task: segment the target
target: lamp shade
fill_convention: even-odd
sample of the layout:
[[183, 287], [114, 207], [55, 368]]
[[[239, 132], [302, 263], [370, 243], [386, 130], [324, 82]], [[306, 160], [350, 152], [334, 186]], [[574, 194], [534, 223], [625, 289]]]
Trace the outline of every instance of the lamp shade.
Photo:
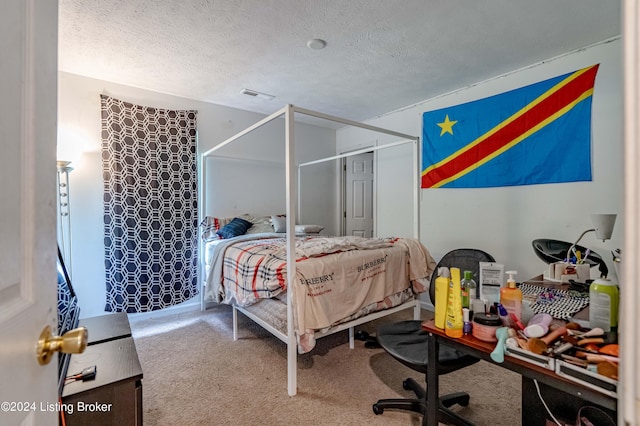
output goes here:
[[591, 214], [591, 222], [595, 229], [596, 237], [604, 242], [606, 240], [610, 239], [612, 234], [617, 215], [615, 214]]

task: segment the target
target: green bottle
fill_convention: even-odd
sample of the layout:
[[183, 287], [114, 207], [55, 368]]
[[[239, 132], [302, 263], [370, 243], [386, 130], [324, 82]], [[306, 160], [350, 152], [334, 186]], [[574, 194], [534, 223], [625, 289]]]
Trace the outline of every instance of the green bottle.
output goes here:
[[592, 329], [597, 327], [601, 328], [606, 332], [613, 331], [617, 331], [618, 325], [619, 289], [616, 284], [607, 279], [599, 279], [591, 282], [589, 296], [590, 300], [589, 307], [589, 325]]
[[473, 311], [473, 300], [476, 299], [476, 290], [477, 288], [476, 283], [473, 278], [473, 274], [472, 271], [464, 271], [464, 277], [461, 281], [461, 292], [462, 308], [469, 308], [470, 311]]

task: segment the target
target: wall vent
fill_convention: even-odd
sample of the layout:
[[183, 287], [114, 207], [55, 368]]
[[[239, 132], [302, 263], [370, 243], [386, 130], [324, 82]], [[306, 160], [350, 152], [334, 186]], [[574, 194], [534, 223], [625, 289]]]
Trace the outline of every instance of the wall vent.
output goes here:
[[272, 100], [276, 97], [275, 96], [259, 92], [254, 90], [243, 88], [240, 93], [246, 95], [256, 97], [267, 100]]

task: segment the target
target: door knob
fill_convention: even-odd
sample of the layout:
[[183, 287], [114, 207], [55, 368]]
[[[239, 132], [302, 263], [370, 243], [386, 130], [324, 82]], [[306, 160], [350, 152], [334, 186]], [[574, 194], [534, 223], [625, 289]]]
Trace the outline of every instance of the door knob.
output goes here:
[[61, 336], [53, 336], [51, 332], [51, 327], [47, 325], [43, 330], [39, 338], [37, 348], [37, 357], [40, 365], [45, 365], [49, 363], [52, 357], [55, 352], [70, 353], [82, 353], [87, 346], [88, 334], [86, 327], [81, 327], [70, 330]]

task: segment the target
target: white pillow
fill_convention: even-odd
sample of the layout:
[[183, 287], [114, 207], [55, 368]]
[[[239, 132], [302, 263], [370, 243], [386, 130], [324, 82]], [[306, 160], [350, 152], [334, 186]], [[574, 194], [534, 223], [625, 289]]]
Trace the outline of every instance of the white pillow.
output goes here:
[[[286, 216], [280, 215], [274, 215], [270, 217], [273, 226], [274, 232], [279, 233], [286, 233]], [[324, 226], [318, 225], [295, 225], [295, 233], [298, 234], [314, 233], [318, 233], [324, 229]]]
[[295, 227], [295, 231], [297, 234], [302, 233], [318, 233], [324, 229], [324, 227], [319, 225], [296, 225]]
[[271, 220], [273, 227], [274, 232], [279, 233], [285, 233], [286, 231], [286, 216], [282, 216], [275, 215], [271, 216]]
[[255, 217], [251, 221], [253, 225], [247, 232], [247, 234], [264, 233], [269, 233], [273, 232], [273, 228], [271, 224], [271, 216], [259, 216]]

